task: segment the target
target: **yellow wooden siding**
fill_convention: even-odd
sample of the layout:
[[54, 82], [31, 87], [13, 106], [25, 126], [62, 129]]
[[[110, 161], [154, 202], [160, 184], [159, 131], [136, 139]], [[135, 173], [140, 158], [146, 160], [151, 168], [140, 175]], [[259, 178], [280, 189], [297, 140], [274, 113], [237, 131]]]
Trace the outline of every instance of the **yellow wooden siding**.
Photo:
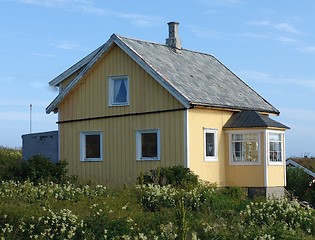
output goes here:
[[[65, 98], [59, 106], [60, 121], [103, 116], [119, 115], [123, 114], [144, 112], [160, 110], [173, 109], [182, 108], [182, 104], [177, 100], [124, 52], [120, 48], [115, 45], [110, 50], [110, 51], [99, 60], [79, 83]], [[129, 106], [111, 107], [108, 106], [108, 78], [112, 76], [120, 76], [125, 75], [129, 77]]]
[[[225, 142], [224, 138], [225, 134], [222, 128], [223, 126], [232, 114], [232, 112], [207, 109], [195, 108], [189, 110], [188, 114], [189, 132], [189, 165], [190, 169], [196, 173], [201, 179], [212, 182], [216, 182], [217, 184], [222, 185], [225, 183], [225, 162], [228, 157], [225, 151]], [[217, 129], [218, 159], [218, 160], [214, 162], [205, 161], [204, 156], [204, 128]]]
[[[227, 159], [226, 164], [226, 181], [225, 185], [230, 186], [253, 187], [265, 187], [265, 145], [264, 134], [263, 130], [260, 130], [260, 161], [261, 161], [259, 165], [231, 165], [229, 161], [230, 147], [229, 139], [229, 135], [227, 132], [225, 138]], [[248, 128], [243, 130], [249, 130]], [[259, 131], [259, 129], [256, 130]]]
[[[185, 138], [184, 124], [185, 120], [183, 106], [164, 88], [117, 46], [113, 46], [108, 53], [99, 60], [71, 92], [67, 95], [59, 105], [60, 153], [60, 158], [69, 161], [69, 175], [77, 175], [83, 178], [109, 185], [117, 185], [134, 183], [141, 171], [146, 172], [159, 166], [185, 165], [185, 161], [184, 136]], [[136, 161], [136, 130], [159, 129], [161, 142], [161, 161]], [[81, 131], [102, 131], [103, 137], [103, 162], [80, 162], [80, 135]], [[112, 76], [119, 76], [124, 75], [129, 76], [129, 106], [122, 106], [112, 107], [108, 106], [108, 78]], [[116, 116], [128, 114], [129, 115], [117, 117]], [[84, 119], [84, 121], [72, 121]], [[152, 111], [160, 111], [155, 113]]]
[[285, 184], [285, 166], [283, 165], [278, 166], [270, 165], [268, 167], [268, 186], [271, 187], [280, 186], [284, 186]]
[[[110, 185], [134, 184], [141, 171], [146, 172], [159, 166], [172, 166], [185, 164], [184, 134], [184, 111], [169, 112], [152, 114], [128, 116], [115, 118], [98, 119], [98, 120], [64, 123], [60, 125], [61, 140], [61, 157], [69, 161], [69, 174], [74, 175], [97, 182]], [[144, 129], [160, 129], [160, 151], [161, 159], [154, 161], [150, 160], [144, 161], [140, 161], [136, 160], [136, 130], [141, 130]], [[80, 131], [102, 131], [103, 137], [103, 160], [99, 162], [84, 162], [80, 161]]]

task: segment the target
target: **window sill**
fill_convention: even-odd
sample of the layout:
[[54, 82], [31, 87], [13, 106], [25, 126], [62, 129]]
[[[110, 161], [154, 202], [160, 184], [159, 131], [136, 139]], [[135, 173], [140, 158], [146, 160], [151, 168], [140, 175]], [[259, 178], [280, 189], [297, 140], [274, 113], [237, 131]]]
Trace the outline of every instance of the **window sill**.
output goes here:
[[283, 162], [282, 161], [280, 162], [276, 162], [268, 161], [268, 165], [271, 166], [283, 166]]
[[229, 165], [242, 166], [257, 166], [261, 165], [261, 162], [229, 162]]
[[81, 159], [80, 162], [101, 162], [104, 160], [100, 159]]
[[124, 107], [129, 106], [129, 103], [115, 103], [117, 104], [111, 103], [113, 104], [109, 104], [109, 107]]
[[137, 161], [160, 161], [160, 158], [137, 158]]
[[208, 158], [204, 159], [204, 162], [218, 162], [218, 159], [216, 158]]

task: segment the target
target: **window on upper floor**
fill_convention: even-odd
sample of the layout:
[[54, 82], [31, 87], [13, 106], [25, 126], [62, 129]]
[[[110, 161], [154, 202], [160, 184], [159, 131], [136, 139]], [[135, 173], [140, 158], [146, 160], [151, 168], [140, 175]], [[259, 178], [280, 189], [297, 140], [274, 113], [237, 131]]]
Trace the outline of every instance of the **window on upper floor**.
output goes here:
[[117, 76], [113, 77], [109, 77], [109, 90], [108, 94], [109, 98], [109, 106], [124, 106], [129, 105], [129, 80], [128, 76]]
[[258, 164], [260, 163], [259, 154], [259, 143], [259, 133], [251, 132], [249, 133], [231, 133], [231, 154], [230, 163], [235, 164]]
[[137, 160], [160, 160], [160, 130], [156, 129], [151, 129], [149, 130], [138, 130], [136, 133]]
[[217, 150], [218, 146], [217, 141], [217, 130], [213, 129], [204, 129], [204, 157], [205, 161], [216, 161], [217, 159]]
[[282, 163], [282, 158], [283, 152], [282, 150], [283, 134], [278, 132], [268, 132], [268, 139], [269, 147], [268, 145], [269, 157], [269, 162], [272, 163]]
[[81, 132], [80, 135], [80, 157], [81, 161], [102, 161], [102, 132], [96, 131], [89, 131], [85, 132]]

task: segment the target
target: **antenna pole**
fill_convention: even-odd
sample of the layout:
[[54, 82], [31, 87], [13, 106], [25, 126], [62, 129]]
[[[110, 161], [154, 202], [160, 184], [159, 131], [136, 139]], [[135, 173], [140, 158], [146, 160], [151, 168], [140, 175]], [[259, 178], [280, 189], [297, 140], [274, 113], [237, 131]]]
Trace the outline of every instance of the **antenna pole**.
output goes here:
[[30, 133], [32, 133], [32, 104], [30, 104]]

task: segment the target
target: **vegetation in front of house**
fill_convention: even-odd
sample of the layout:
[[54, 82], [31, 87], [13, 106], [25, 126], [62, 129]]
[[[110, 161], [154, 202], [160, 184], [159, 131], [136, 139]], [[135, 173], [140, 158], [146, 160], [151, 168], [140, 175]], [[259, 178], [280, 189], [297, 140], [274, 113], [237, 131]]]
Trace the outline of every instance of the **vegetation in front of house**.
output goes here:
[[287, 167], [287, 185], [286, 189], [293, 195], [299, 199], [301, 201], [305, 201], [307, 202], [314, 207], [315, 207], [315, 181], [305, 172], [300, 168], [291, 167]]
[[[13, 175], [13, 180], [3, 180], [0, 184], [0, 239], [166, 239], [315, 239], [315, 214], [314, 210], [302, 207], [297, 201], [288, 199], [270, 200], [259, 199], [251, 200], [247, 199], [243, 189], [235, 187], [229, 188], [219, 188], [214, 184], [200, 182], [196, 176], [186, 168], [177, 166], [170, 168], [161, 168], [139, 175], [137, 186], [118, 189], [110, 189], [100, 185], [86, 184], [65, 177], [57, 178], [42, 176], [33, 181], [29, 179], [19, 180]], [[36, 172], [45, 165], [49, 169], [49, 164], [42, 157], [42, 164], [32, 164], [30, 173], [39, 176]], [[60, 165], [61, 175], [65, 174], [66, 165]], [[48, 175], [54, 175], [55, 168], [51, 168]], [[56, 173], [60, 172], [59, 168]]]

